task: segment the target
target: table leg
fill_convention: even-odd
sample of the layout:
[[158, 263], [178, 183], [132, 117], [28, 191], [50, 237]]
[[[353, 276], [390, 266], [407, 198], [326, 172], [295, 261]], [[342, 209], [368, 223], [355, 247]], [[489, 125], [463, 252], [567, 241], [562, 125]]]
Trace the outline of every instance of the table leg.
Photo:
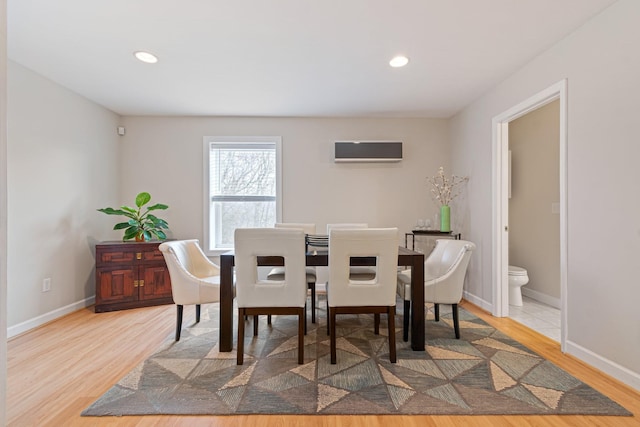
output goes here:
[[411, 275], [411, 348], [415, 351], [425, 351], [425, 327], [424, 294], [424, 255], [422, 256], [412, 256]]
[[232, 351], [233, 335], [233, 256], [220, 255], [220, 303], [219, 334], [219, 352], [228, 352]]

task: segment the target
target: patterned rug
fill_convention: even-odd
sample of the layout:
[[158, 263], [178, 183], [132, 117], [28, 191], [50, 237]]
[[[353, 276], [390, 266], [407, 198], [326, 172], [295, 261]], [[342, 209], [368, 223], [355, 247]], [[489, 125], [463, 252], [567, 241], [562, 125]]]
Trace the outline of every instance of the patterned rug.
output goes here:
[[[402, 339], [402, 329], [396, 330], [398, 359], [396, 364], [389, 363], [386, 324], [383, 316], [379, 335], [373, 335], [373, 315], [338, 316], [337, 365], [330, 365], [325, 311], [319, 309], [318, 325], [310, 324], [305, 340], [305, 364], [297, 365], [297, 326], [295, 317], [274, 316], [271, 327], [261, 316], [259, 337], [252, 337], [252, 320], [246, 321], [245, 365], [236, 366], [236, 352], [220, 353], [217, 348], [218, 318], [217, 305], [203, 306], [202, 321], [183, 329], [181, 341], [175, 342], [172, 334], [155, 354], [134, 369], [83, 412], [83, 416], [170, 414], [437, 414], [461, 415], [482, 414], [564, 414], [631, 415], [627, 410], [465, 310], [460, 308], [461, 340], [454, 339], [450, 312], [442, 305], [440, 322], [434, 322], [431, 309], [427, 316], [425, 352], [414, 352]], [[401, 312], [395, 325], [401, 325]]]

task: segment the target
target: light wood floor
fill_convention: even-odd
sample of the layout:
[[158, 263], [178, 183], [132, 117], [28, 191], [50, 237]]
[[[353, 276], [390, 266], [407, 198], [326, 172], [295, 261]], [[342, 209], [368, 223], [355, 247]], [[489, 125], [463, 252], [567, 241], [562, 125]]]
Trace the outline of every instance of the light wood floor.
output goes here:
[[[465, 308], [622, 405], [636, 415], [629, 417], [562, 416], [191, 416], [80, 417], [80, 412], [92, 403], [130, 370], [153, 353], [162, 341], [174, 333], [175, 307], [171, 305], [97, 314], [90, 308], [73, 313], [37, 329], [12, 339], [8, 342], [8, 426], [27, 427], [40, 426], [216, 426], [261, 427], [302, 425], [311, 427], [320, 426], [393, 426], [414, 427], [474, 425], [479, 426], [640, 426], [640, 393], [575, 359], [561, 353], [558, 344], [506, 318], [496, 318], [468, 303], [463, 303]], [[185, 312], [185, 325], [194, 321], [194, 307], [186, 307]]]

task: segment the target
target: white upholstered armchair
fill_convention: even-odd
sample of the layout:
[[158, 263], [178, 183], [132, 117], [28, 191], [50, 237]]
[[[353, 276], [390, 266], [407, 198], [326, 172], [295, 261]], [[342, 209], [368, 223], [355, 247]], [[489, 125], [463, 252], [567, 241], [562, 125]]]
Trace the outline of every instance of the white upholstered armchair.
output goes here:
[[[452, 304], [454, 328], [456, 338], [460, 338], [458, 314], [458, 304], [462, 298], [464, 281], [471, 254], [475, 247], [474, 243], [464, 240], [438, 239], [434, 249], [425, 261], [425, 266], [424, 270], [425, 280], [424, 284], [425, 288], [424, 294], [426, 302], [434, 303], [435, 320], [439, 322], [439, 304]], [[404, 300], [403, 339], [407, 342], [411, 303], [411, 270], [405, 270], [397, 273], [397, 292]]]
[[203, 252], [199, 245], [198, 240], [191, 240], [179, 240], [165, 242], [159, 245], [159, 250], [163, 253], [170, 275], [173, 300], [177, 306], [176, 341], [180, 340], [184, 305], [196, 304], [196, 322], [200, 322], [200, 309], [202, 304], [220, 302], [220, 276], [219, 267], [210, 261]]

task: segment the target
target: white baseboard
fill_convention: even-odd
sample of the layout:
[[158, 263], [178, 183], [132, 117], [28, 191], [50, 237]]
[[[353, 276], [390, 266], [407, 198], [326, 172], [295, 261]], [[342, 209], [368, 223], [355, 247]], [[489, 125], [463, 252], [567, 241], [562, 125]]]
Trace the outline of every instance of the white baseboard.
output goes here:
[[468, 291], [463, 291], [463, 298], [473, 304], [489, 312], [489, 313], [493, 313], [493, 305], [490, 303], [474, 295], [467, 292]]
[[561, 303], [559, 298], [556, 298], [525, 287], [520, 287], [523, 295], [553, 307], [557, 309], [561, 309]]
[[54, 320], [72, 312], [88, 307], [94, 304], [95, 300], [95, 296], [93, 296], [57, 309], [21, 323], [7, 328], [7, 338], [11, 338]]
[[640, 390], [640, 374], [632, 371], [589, 350], [571, 341], [567, 340], [566, 343], [566, 353], [576, 357], [577, 359], [581, 360], [631, 387], [637, 390]]

